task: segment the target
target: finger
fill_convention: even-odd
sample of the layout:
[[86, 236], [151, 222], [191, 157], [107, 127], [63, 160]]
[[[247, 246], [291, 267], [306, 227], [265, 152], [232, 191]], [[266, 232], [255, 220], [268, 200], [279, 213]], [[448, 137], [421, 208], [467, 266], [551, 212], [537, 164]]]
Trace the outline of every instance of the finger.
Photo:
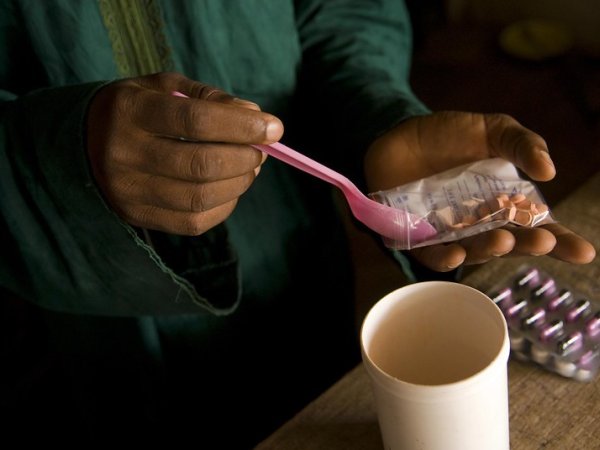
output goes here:
[[178, 95], [200, 99], [225, 102], [234, 97], [217, 87], [190, 79], [180, 73], [174, 72], [162, 72], [133, 79], [130, 81], [149, 90], [167, 93], [176, 93]]
[[485, 114], [484, 118], [487, 130], [488, 140], [492, 153], [512, 162], [534, 180], [545, 181], [552, 179], [556, 175], [556, 170], [549, 154], [546, 142], [542, 137], [518, 123], [515, 119], [507, 115], [499, 114]]
[[226, 104], [229, 104], [236, 107], [240, 107], [256, 111], [262, 111], [259, 105], [251, 101], [232, 96], [221, 91], [213, 91], [214, 95], [208, 96], [205, 98], [201, 97], [191, 96], [191, 98], [202, 98], [206, 100], [214, 101]]
[[459, 242], [466, 252], [466, 256], [464, 262], [465, 265], [480, 264], [494, 258], [507, 254], [513, 250], [515, 243], [515, 238], [511, 232], [503, 229], [496, 229], [463, 239]]
[[412, 256], [423, 265], [433, 270], [440, 272], [446, 272], [454, 269], [463, 263], [467, 253], [463, 247], [455, 243], [447, 245], [434, 245], [426, 247], [422, 247], [411, 250]]
[[256, 170], [264, 161], [265, 154], [247, 145], [230, 144], [184, 142], [168, 138], [154, 137], [145, 142], [141, 150], [129, 152], [123, 152], [119, 161], [123, 165], [132, 167], [144, 173], [170, 178], [194, 182], [205, 182], [214, 181], [237, 177]]
[[515, 246], [510, 256], [541, 256], [550, 253], [554, 248], [557, 242], [555, 235], [546, 229], [539, 227], [532, 228], [512, 227], [509, 229], [515, 237]]
[[172, 92], [173, 95], [185, 98], [193, 98], [214, 101], [224, 103], [257, 111], [262, 111], [259, 105], [251, 101], [232, 96], [219, 89], [205, 85], [200, 84], [200, 92], [192, 95], [187, 95], [178, 90]]
[[163, 72], [135, 79], [138, 84], [152, 90], [170, 93], [177, 92], [187, 97], [225, 103], [229, 103], [257, 111], [260, 111], [260, 107], [255, 103], [248, 100], [237, 98], [214, 86], [192, 80], [177, 72]]
[[220, 102], [201, 99], [176, 97], [169, 94], [148, 90], [141, 90], [138, 96], [138, 100], [134, 105], [134, 123], [152, 134], [164, 136], [183, 137], [189, 140], [208, 142], [222, 142], [242, 144], [260, 144], [277, 142], [283, 134], [283, 125], [279, 119], [272, 115], [251, 109]]
[[586, 264], [592, 261], [596, 255], [596, 251], [592, 244], [583, 238], [557, 222], [553, 224], [543, 225], [546, 230], [554, 234], [556, 238], [556, 244], [553, 249], [549, 254], [554, 258], [575, 264]]
[[116, 182], [117, 186], [117, 191], [116, 195], [128, 203], [150, 205], [173, 210], [188, 212], [200, 212], [207, 211], [237, 198], [243, 194], [251, 185], [255, 177], [254, 170], [237, 177], [206, 183], [198, 183], [176, 180], [153, 175], [133, 177], [127, 174], [122, 175]]
[[119, 215], [128, 223], [135, 226], [177, 235], [195, 236], [200, 235], [226, 220], [231, 214], [237, 203], [236, 199], [207, 211], [199, 213], [194, 213], [179, 211], [175, 211], [154, 206], [142, 205], [131, 205], [121, 211]]

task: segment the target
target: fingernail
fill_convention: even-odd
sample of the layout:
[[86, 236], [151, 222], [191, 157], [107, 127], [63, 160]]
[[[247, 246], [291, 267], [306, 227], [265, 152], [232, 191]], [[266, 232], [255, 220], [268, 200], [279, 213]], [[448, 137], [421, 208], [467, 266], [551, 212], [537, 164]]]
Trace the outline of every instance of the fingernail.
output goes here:
[[235, 97], [235, 98], [232, 99], [233, 102], [243, 107], [249, 107], [252, 109], [259, 111], [260, 109], [259, 105], [253, 102]]
[[265, 136], [266, 140], [272, 142], [274, 142], [278, 140], [280, 136], [280, 126], [278, 122], [273, 120], [273, 121], [268, 122], [266, 129]]
[[554, 169], [554, 164], [550, 156], [547, 152], [543, 150], [539, 150], [540, 155], [545, 162]]

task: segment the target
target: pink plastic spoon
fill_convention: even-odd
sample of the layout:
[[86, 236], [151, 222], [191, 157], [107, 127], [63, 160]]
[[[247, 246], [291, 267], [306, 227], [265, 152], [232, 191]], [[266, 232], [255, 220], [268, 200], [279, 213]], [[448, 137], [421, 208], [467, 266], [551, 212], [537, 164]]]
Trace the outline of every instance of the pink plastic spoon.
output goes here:
[[375, 201], [367, 197], [346, 177], [294, 150], [278, 142], [268, 145], [252, 145], [256, 148], [296, 168], [312, 175], [337, 187], [342, 191], [355, 218], [372, 230], [383, 236], [398, 242], [414, 244], [422, 241], [436, 234], [435, 228], [427, 221], [413, 215], [404, 210], [393, 208]]
[[[314, 160], [278, 142], [268, 145], [252, 145], [257, 149], [296, 168], [331, 184], [340, 189], [344, 195], [351, 211], [355, 218], [372, 230], [384, 237], [391, 239], [404, 248], [425, 240], [438, 233], [434, 227], [426, 220], [413, 215], [404, 210], [393, 208], [370, 199], [363, 194], [348, 178]], [[174, 96], [187, 97], [183, 93], [173, 92]]]

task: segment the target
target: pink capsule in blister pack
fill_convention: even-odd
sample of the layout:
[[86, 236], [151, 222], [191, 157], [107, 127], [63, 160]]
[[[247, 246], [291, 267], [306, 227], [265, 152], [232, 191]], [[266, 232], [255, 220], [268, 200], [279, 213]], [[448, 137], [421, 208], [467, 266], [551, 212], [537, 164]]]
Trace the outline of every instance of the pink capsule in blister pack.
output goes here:
[[485, 291], [490, 298], [500, 307], [507, 321], [511, 345], [511, 354], [517, 359], [534, 361], [547, 369], [566, 377], [588, 382], [594, 378], [600, 367], [600, 303], [576, 291], [542, 269], [528, 265], [521, 267], [515, 272]]

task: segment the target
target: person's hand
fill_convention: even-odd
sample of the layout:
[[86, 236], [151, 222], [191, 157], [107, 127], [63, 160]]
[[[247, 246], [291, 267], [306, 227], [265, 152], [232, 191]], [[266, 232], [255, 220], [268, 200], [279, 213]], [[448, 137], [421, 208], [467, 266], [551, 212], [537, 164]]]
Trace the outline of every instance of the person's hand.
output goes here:
[[[110, 83], [98, 91], [90, 104], [87, 121], [87, 149], [94, 178], [108, 204], [120, 217], [131, 225], [180, 235], [198, 235], [222, 222], [231, 214], [239, 197], [249, 188], [266, 156], [249, 144], [269, 144], [279, 140], [283, 132], [283, 125], [278, 118], [262, 112], [256, 104], [233, 97], [220, 90], [173, 73], [164, 73]], [[171, 94], [177, 90], [191, 98], [181, 98]]]
[[[454, 112], [440, 112], [407, 120], [378, 138], [369, 148], [365, 158], [365, 172], [370, 191], [387, 189], [438, 173], [460, 165], [491, 157], [500, 157], [512, 162], [535, 181], [546, 181], [555, 177], [555, 168], [549, 155], [545, 141], [538, 135], [522, 126], [511, 117], [500, 114], [481, 114]], [[419, 248], [411, 250], [412, 255], [427, 267], [439, 271], [450, 271], [462, 264], [475, 264], [484, 262], [496, 257], [508, 255], [549, 255], [565, 261], [582, 264], [590, 262], [595, 257], [595, 251], [591, 244], [560, 224], [550, 224], [534, 228], [505, 227], [470, 237], [454, 243]]]

